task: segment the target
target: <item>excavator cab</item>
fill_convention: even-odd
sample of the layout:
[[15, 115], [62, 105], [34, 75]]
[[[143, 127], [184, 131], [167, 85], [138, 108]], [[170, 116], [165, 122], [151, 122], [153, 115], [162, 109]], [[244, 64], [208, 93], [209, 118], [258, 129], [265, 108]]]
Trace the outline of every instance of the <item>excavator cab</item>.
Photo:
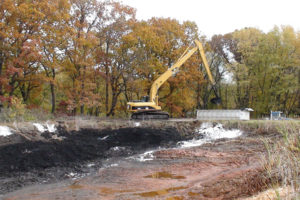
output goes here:
[[150, 100], [149, 96], [143, 96], [140, 102], [149, 102], [149, 98]]

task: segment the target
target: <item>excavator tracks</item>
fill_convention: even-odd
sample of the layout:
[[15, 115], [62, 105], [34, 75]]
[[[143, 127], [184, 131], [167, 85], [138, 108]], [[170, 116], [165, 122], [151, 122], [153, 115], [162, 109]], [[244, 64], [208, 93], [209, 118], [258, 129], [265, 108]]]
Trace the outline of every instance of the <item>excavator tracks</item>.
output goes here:
[[143, 111], [139, 111], [132, 114], [131, 119], [136, 120], [154, 120], [156, 119], [161, 120], [165, 120], [169, 119], [169, 114], [167, 112], [155, 110], [147, 111], [149, 110], [141, 110]]

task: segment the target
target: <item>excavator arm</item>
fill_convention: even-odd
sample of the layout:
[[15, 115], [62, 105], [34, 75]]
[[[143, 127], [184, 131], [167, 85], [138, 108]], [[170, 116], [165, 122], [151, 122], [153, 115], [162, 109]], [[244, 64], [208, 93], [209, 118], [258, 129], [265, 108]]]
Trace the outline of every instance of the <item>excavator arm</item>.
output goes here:
[[186, 50], [176, 63], [172, 66], [157, 79], [154, 82], [151, 87], [150, 94], [150, 101], [155, 102], [156, 105], [158, 105], [158, 91], [162, 84], [166, 82], [173, 74], [177, 72], [182, 65], [198, 50], [199, 50], [200, 56], [201, 58], [208, 75], [208, 77], [213, 86], [215, 85], [215, 82], [213, 78], [207, 61], [205, 55], [202, 44], [197, 40], [195, 40], [196, 47], [191, 48], [187, 48]]

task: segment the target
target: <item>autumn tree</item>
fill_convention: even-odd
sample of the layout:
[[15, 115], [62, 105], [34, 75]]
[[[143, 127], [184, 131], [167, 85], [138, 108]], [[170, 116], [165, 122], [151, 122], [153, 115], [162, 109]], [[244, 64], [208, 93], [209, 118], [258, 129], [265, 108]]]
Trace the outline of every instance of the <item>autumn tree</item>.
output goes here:
[[102, 2], [83, 0], [71, 0], [71, 14], [69, 23], [71, 28], [70, 38], [68, 40], [68, 45], [64, 51], [68, 59], [64, 63], [64, 71], [68, 76], [71, 82], [65, 82], [64, 88], [66, 89], [67, 95], [69, 102], [69, 108], [72, 109], [73, 114], [77, 114], [77, 108], [80, 107], [80, 114], [84, 114], [85, 104], [89, 107], [95, 106], [99, 103], [97, 95], [94, 93], [95, 85], [92, 81], [92, 76], [94, 72], [95, 60], [95, 54], [98, 41], [96, 37], [94, 28], [97, 21], [101, 19], [103, 11]]
[[59, 22], [59, 18], [66, 2], [62, 0], [48, 1], [26, 1], [2, 0], [0, 6], [1, 19], [0, 24], [0, 80], [1, 84], [0, 89], [0, 95], [6, 97], [10, 97], [14, 95], [21, 96], [24, 102], [29, 104], [30, 96], [34, 90], [37, 90], [31, 100], [35, 99], [43, 88], [43, 75], [40, 70], [40, 63], [42, 59], [42, 41], [49, 28], [46, 31], [45, 27]]
[[8, 97], [14, 95], [17, 89], [21, 89], [22, 96], [24, 101], [27, 101], [30, 91], [38, 85], [32, 83], [32, 79], [36, 79], [33, 74], [36, 74], [38, 68], [36, 64], [39, 58], [37, 47], [38, 47], [38, 41], [33, 34], [36, 34], [39, 27], [38, 23], [35, 24], [36, 19], [39, 23], [41, 16], [41, 14], [37, 8], [38, 3], [32, 2], [29, 3], [24, 1], [11, 1], [7, 0], [1, 2], [0, 9], [1, 9], [0, 40], [1, 48], [0, 46], [1, 61], [0, 65], [1, 87], [1, 95]]
[[56, 109], [56, 94], [55, 90], [57, 83], [56, 77], [58, 73], [62, 70], [63, 63], [65, 59], [65, 55], [62, 51], [66, 48], [68, 39], [70, 36], [70, 28], [68, 24], [70, 15], [69, 14], [70, 9], [70, 5], [68, 1], [58, 0], [60, 1], [52, 1], [51, 5], [49, 5], [48, 10], [47, 17], [42, 27], [43, 34], [41, 37], [41, 51], [42, 59], [40, 60], [41, 66], [44, 71], [45, 77], [44, 79], [49, 83], [51, 96], [51, 112], [54, 113]]
[[122, 4], [118, 2], [108, 2], [106, 9], [107, 10], [106, 15], [109, 16], [105, 22], [106, 23], [100, 22], [96, 25], [97, 35], [99, 42], [100, 49], [97, 56], [99, 63], [100, 71], [104, 72], [105, 76], [105, 110], [106, 116], [113, 116], [115, 113], [115, 109], [120, 95], [124, 90], [124, 83], [122, 77], [123, 73], [130, 67], [126, 61], [124, 49], [121, 48], [122, 44], [122, 40], [123, 36], [130, 32], [130, 28], [129, 24], [134, 23], [135, 17], [135, 10], [131, 7]]

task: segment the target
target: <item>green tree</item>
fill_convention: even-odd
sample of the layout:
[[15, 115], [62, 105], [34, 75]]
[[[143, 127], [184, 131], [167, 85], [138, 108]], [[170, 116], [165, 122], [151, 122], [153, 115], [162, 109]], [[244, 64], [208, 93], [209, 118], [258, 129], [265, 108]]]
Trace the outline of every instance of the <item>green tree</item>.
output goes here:
[[298, 90], [299, 86], [297, 82], [298, 81], [297, 74], [299, 63], [297, 52], [297, 35], [291, 27], [276, 27], [267, 34], [255, 28], [247, 28], [231, 33], [219, 38], [219, 45], [215, 48], [219, 55], [223, 57], [227, 63], [226, 68], [232, 74], [235, 90], [235, 104], [237, 108], [252, 107], [255, 111], [257, 117], [268, 114], [272, 110], [282, 110], [288, 114], [295, 111], [295, 106], [299, 97]]

